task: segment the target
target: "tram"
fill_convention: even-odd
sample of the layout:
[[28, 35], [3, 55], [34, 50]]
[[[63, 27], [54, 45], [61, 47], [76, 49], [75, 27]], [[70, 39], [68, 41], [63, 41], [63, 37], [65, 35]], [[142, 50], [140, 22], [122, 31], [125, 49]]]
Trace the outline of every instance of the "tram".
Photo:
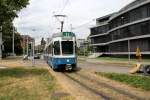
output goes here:
[[77, 66], [77, 61], [76, 44], [76, 37], [74, 33], [72, 32], [62, 32], [54, 34], [53, 34], [52, 38], [49, 43], [46, 44], [44, 51], [44, 58], [46, 61], [51, 67], [54, 71], [63, 70], [61, 69], [70, 70], [75, 70]]

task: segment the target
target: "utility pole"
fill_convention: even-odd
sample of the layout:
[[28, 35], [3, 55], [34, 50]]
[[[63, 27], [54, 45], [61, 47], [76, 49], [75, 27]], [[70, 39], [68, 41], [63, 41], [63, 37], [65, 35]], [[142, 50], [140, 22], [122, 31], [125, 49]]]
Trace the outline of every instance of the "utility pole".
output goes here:
[[34, 60], [35, 52], [35, 40], [34, 38], [32, 44], [32, 48], [33, 52], [32, 50], [33, 54], [32, 64], [32, 68], [35, 64], [35, 58]]
[[3, 45], [2, 40], [2, 26], [0, 26], [0, 61], [2, 58], [2, 43]]
[[64, 21], [61, 21], [61, 32], [63, 32], [63, 29]]
[[23, 36], [23, 56], [25, 56], [25, 49], [26, 45], [25, 38]]
[[65, 15], [55, 15], [53, 16], [57, 18], [56, 19], [61, 23], [61, 32], [63, 32], [64, 20], [64, 18], [67, 16]]
[[73, 28], [71, 23], [70, 26], [70, 32], [72, 32]]
[[130, 40], [128, 40], [128, 58], [129, 64], [131, 59], [130, 54], [131, 56], [130, 49]]
[[28, 48], [29, 50], [28, 43], [29, 45], [28, 34], [27, 36], [27, 57], [28, 55]]
[[13, 26], [13, 31], [12, 44], [12, 52], [13, 56], [15, 56], [14, 47], [14, 38], [15, 32], [15, 28]]

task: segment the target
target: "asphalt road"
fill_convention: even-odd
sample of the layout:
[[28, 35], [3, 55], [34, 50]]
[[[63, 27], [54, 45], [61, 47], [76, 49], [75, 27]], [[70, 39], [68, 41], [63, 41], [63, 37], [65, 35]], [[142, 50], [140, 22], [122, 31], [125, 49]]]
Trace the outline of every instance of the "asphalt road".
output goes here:
[[[79, 69], [92, 71], [95, 72], [109, 72], [124, 73], [128, 73], [128, 71], [133, 67], [131, 67], [124, 65], [116, 65], [108, 63], [97, 62], [81, 61], [79, 59], [78, 64]], [[42, 65], [46, 63], [45, 62], [44, 60], [36, 59], [35, 61], [35, 65], [42, 67], [44, 66]], [[21, 62], [29, 66], [32, 66], [32, 61], [28, 60], [30, 61], [25, 61]], [[8, 66], [1, 65], [0, 63], [0, 68], [4, 68]]]
[[[78, 68], [83, 70], [87, 70], [97, 72], [109, 72], [124, 73], [128, 73], [130, 69], [131, 69], [133, 68], [128, 66], [122, 65], [116, 65], [104, 63], [97, 63], [93, 62], [95, 63], [84, 61], [78, 61]], [[42, 66], [44, 62], [45, 64], [45, 61], [43, 60], [35, 60], [35, 65], [43, 67]]]
[[78, 67], [82, 69], [93, 70], [91, 71], [102, 72], [108, 72], [123, 73], [128, 73], [130, 69], [131, 71], [132, 67], [127, 66], [123, 65], [116, 65], [110, 64], [104, 63], [106, 64], [102, 63], [93, 63], [85, 61], [79, 61], [78, 63]]

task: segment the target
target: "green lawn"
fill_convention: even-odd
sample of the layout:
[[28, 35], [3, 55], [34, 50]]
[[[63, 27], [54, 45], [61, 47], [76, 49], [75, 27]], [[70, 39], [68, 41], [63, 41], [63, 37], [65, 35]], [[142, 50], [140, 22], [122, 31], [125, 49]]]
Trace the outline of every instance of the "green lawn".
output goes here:
[[47, 69], [29, 68], [11, 68], [7, 69], [0, 69], [0, 100], [59, 100], [59, 98], [55, 97], [54, 98], [52, 94], [55, 92], [57, 86], [54, 77], [52, 77], [49, 73]]
[[134, 87], [144, 89], [142, 90], [150, 91], [150, 77], [149, 76], [145, 76], [133, 75], [124, 74], [112, 73], [96, 72], [96, 74], [110, 79], [121, 82], [127, 84], [128, 84]]

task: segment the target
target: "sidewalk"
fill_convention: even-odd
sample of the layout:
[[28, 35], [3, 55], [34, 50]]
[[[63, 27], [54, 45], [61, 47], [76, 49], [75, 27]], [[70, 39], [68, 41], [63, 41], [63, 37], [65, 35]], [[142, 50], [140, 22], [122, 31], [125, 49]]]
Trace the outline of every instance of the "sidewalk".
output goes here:
[[[11, 57], [1, 60], [0, 61], [0, 67], [3, 68], [11, 68], [22, 67], [34, 67], [35, 66], [36, 67], [43, 67], [44, 62], [43, 64], [44, 61], [42, 60], [35, 60], [34, 66], [33, 65], [33, 64], [32, 60], [23, 60], [22, 57]], [[40, 63], [37, 63], [38, 62]]]

